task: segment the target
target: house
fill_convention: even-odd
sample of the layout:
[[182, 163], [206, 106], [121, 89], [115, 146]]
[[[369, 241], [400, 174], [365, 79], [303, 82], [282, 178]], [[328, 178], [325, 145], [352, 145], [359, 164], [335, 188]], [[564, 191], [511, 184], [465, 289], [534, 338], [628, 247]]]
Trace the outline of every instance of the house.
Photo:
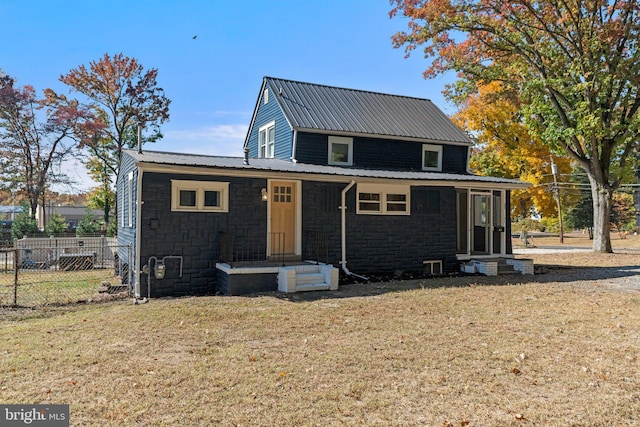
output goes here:
[[133, 286], [138, 297], [211, 293], [238, 294], [259, 291], [335, 288], [338, 274], [364, 279], [369, 273], [425, 270], [437, 273], [456, 271], [464, 261], [513, 257], [510, 234], [510, 190], [526, 186], [518, 181], [473, 175], [467, 168], [472, 141], [429, 100], [264, 77], [244, 144], [245, 157], [226, 157], [129, 150], [123, 151], [118, 182], [118, 244], [133, 246], [133, 258], [120, 257], [133, 270]]
[[62, 205], [52, 204], [45, 205], [47, 206], [38, 205], [36, 212], [36, 220], [39, 228], [44, 229], [45, 225], [45, 221], [49, 221], [56, 214], [61, 215], [69, 225], [69, 229], [73, 230], [77, 229], [78, 225], [87, 214], [91, 216], [93, 220], [100, 221], [104, 215], [104, 211], [99, 209], [90, 209], [85, 206]]

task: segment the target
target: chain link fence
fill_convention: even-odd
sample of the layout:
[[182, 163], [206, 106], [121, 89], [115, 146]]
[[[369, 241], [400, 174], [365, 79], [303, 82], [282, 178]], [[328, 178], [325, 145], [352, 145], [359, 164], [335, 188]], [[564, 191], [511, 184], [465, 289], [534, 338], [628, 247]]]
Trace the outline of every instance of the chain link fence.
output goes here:
[[100, 238], [79, 239], [75, 238], [63, 239], [24, 239], [15, 241], [13, 248], [0, 248], [0, 309], [19, 308], [35, 308], [54, 305], [61, 305], [92, 301], [111, 300], [120, 297], [125, 298], [131, 295], [129, 284], [131, 279], [127, 266], [120, 261], [117, 253], [128, 252], [130, 259], [132, 250], [131, 246], [119, 247], [114, 239]]

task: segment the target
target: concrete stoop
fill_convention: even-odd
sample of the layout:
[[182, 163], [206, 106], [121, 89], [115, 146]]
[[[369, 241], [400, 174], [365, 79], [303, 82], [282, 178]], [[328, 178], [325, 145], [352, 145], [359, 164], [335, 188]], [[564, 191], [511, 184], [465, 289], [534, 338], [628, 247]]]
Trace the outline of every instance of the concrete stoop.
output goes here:
[[461, 267], [461, 271], [469, 273], [480, 273], [488, 276], [507, 275], [511, 274], [534, 275], [534, 267], [533, 260], [529, 259], [522, 259], [500, 258], [498, 259], [489, 259], [471, 260], [462, 264]]
[[307, 291], [334, 290], [338, 290], [339, 277], [339, 273], [338, 269], [331, 265], [321, 264], [311, 264], [309, 265], [297, 265], [280, 267], [277, 278], [278, 286], [278, 291], [288, 293]]

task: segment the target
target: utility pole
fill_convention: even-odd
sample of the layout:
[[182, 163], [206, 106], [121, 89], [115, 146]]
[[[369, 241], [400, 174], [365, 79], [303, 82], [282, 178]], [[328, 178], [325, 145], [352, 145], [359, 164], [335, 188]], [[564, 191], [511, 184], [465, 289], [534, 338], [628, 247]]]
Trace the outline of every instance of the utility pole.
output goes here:
[[560, 243], [562, 244], [564, 243], [563, 228], [562, 214], [561, 205], [560, 194], [558, 185], [557, 180], [557, 166], [554, 162], [552, 156], [550, 156], [551, 162], [551, 166], [554, 183], [554, 191], [557, 202], [557, 206], [559, 222], [559, 229]]

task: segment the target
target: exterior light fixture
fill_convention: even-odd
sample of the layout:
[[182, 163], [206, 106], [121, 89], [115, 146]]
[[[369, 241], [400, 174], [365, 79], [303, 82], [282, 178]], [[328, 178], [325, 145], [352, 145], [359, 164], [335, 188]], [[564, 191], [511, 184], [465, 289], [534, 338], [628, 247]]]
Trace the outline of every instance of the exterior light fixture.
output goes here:
[[262, 188], [261, 191], [261, 200], [266, 202], [267, 200], [268, 202], [268, 193], [266, 188]]

